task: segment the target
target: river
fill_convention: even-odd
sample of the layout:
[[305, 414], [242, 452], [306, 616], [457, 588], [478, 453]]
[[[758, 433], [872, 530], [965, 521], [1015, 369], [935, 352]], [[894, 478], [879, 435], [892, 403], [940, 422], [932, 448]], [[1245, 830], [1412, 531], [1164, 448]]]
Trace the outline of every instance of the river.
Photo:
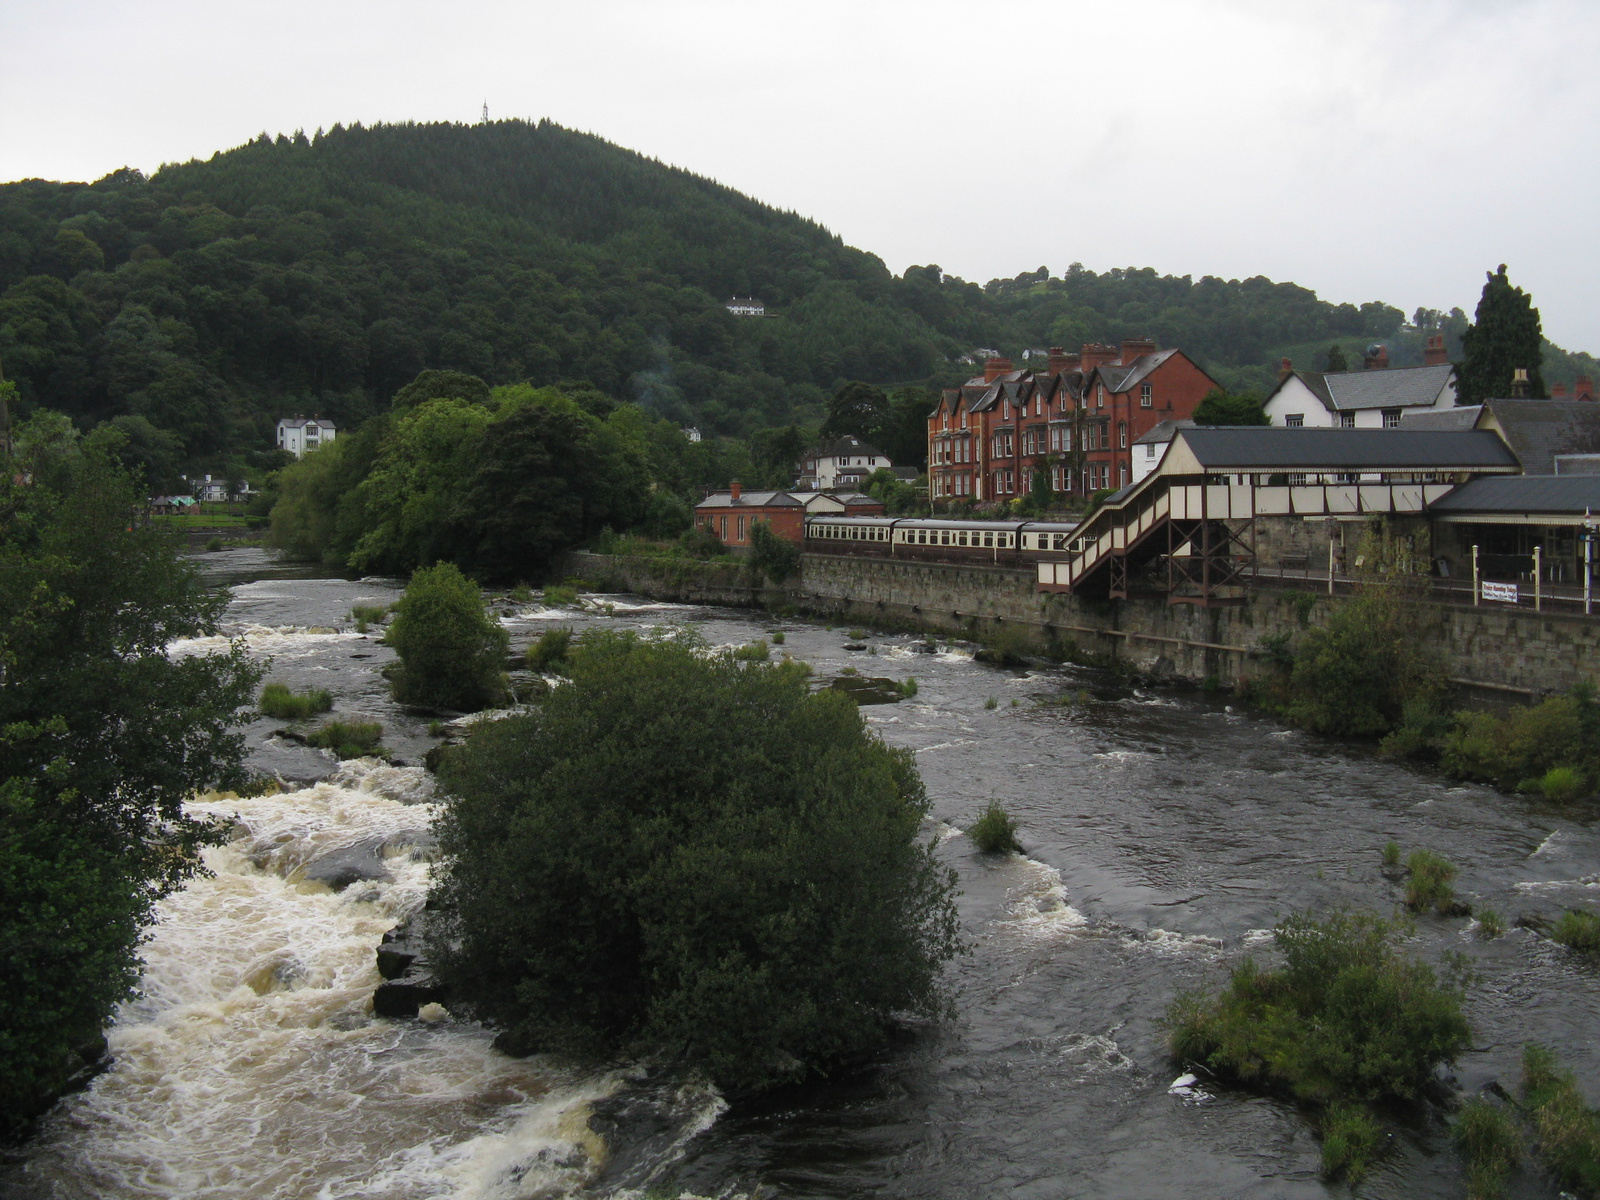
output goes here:
[[[51, 1112], [38, 1138], [0, 1172], [5, 1200], [174, 1197], [294, 1200], [506, 1200], [555, 1197], [1318, 1197], [1346, 1193], [1319, 1180], [1317, 1141], [1293, 1106], [1206, 1084], [1200, 1098], [1168, 1094], [1178, 1070], [1164, 1055], [1161, 1014], [1181, 990], [1217, 984], [1242, 953], [1271, 951], [1267, 932], [1281, 913], [1340, 904], [1391, 910], [1401, 886], [1379, 863], [1385, 842], [1437, 850], [1459, 866], [1458, 892], [1513, 919], [1600, 899], [1600, 842], [1593, 816], [1448, 782], [1232, 709], [1225, 698], [1146, 691], [1073, 666], [1006, 671], [975, 663], [960, 643], [923, 654], [907, 635], [874, 635], [853, 652], [845, 630], [751, 613], [595, 595], [576, 608], [497, 605], [517, 646], [552, 624], [644, 629], [692, 622], [712, 644], [740, 644], [782, 629], [787, 651], [827, 678], [846, 668], [920, 683], [915, 699], [861, 710], [882, 738], [915, 751], [932, 799], [941, 854], [959, 872], [966, 951], [950, 968], [960, 1015], [946, 1026], [915, 1031], [851, 1074], [731, 1106], [711, 1089], [630, 1063], [601, 1070], [496, 1054], [489, 1032], [455, 1018], [388, 1022], [368, 1015], [377, 940], [424, 899], [432, 783], [418, 764], [435, 737], [390, 701], [379, 672], [393, 655], [349, 621], [350, 606], [394, 600], [396, 581], [328, 579], [275, 566], [258, 550], [203, 555], [202, 568], [233, 591], [225, 633], [272, 663], [270, 678], [332, 691], [337, 714], [382, 721], [392, 764], [344, 763], [274, 736], [277, 720], [250, 726], [252, 765], [298, 783], [295, 791], [251, 800], [208, 799], [199, 808], [236, 818], [235, 840], [205, 853], [212, 873], [166, 901], [145, 952], [144, 988], [110, 1030], [114, 1067]], [[1421, 918], [1410, 949], [1430, 959], [1461, 950], [1478, 970], [1468, 1003], [1476, 1045], [1455, 1070], [1463, 1089], [1514, 1082], [1523, 1041], [1545, 1040], [1578, 1075], [1591, 1103], [1600, 1098], [1600, 974], [1593, 965], [1521, 927], [1484, 943], [1466, 919]], [[1375, 1197], [1463, 1197], [1465, 1180], [1442, 1121], [1427, 1115], [1395, 1128], [1392, 1147], [1358, 1194]], [[389, 879], [334, 893], [299, 876], [313, 858], [377, 836], [386, 840]], [[959, 831], [994, 797], [1021, 822], [1025, 855], [983, 857]], [[1535, 1171], [1515, 1176], [1512, 1196], [1557, 1196]], [[174, 647], [200, 653], [221, 640]]]

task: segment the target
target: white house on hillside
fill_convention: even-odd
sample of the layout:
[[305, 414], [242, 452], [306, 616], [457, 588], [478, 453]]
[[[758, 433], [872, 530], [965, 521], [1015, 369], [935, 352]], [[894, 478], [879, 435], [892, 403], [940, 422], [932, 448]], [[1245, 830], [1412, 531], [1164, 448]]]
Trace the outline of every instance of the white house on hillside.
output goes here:
[[1288, 370], [1265, 402], [1264, 409], [1272, 425], [1293, 427], [1398, 428], [1403, 417], [1417, 413], [1447, 410], [1455, 406], [1457, 393], [1454, 367], [1448, 363], [1412, 367], [1372, 369], [1331, 373]]
[[277, 445], [279, 449], [286, 450], [299, 459], [309, 450], [314, 450], [336, 438], [336, 428], [333, 422], [322, 418], [281, 418], [277, 424]]
[[810, 491], [859, 486], [877, 469], [892, 468], [891, 460], [877, 449], [853, 436], [843, 436], [822, 443], [807, 452], [801, 461], [796, 484], [797, 489]]

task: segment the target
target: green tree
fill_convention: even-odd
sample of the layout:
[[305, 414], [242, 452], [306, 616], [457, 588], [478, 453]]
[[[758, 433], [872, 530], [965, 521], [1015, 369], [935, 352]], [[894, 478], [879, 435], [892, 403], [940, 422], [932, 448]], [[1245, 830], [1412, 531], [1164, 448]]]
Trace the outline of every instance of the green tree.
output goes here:
[[1334, 373], [1343, 372], [1349, 369], [1346, 357], [1342, 347], [1338, 343], [1334, 343], [1328, 349], [1324, 371], [1328, 373]]
[[753, 523], [751, 534], [751, 552], [748, 560], [751, 568], [765, 576], [772, 584], [777, 585], [799, 573], [801, 562], [800, 545], [774, 533], [766, 521], [758, 520]]
[[695, 1063], [725, 1085], [758, 1086], [790, 1080], [878, 1044], [899, 1014], [939, 1015], [946, 1011], [936, 977], [958, 944], [952, 873], [938, 863], [922, 831], [928, 804], [910, 752], [887, 747], [867, 730], [853, 701], [840, 693], [811, 693], [802, 671], [783, 664], [743, 663], [685, 639], [650, 641], [628, 634], [590, 633], [570, 654], [570, 684], [553, 690], [534, 714], [495, 722], [446, 759], [439, 776], [449, 798], [439, 825], [444, 852], [430, 909], [439, 916], [433, 954], [457, 1001], [503, 1027], [500, 1045], [516, 1053], [558, 1048], [588, 1053], [657, 1051]]
[[1545, 398], [1547, 394], [1542, 374], [1543, 342], [1540, 314], [1524, 291], [1508, 282], [1505, 264], [1500, 264], [1496, 272], [1488, 275], [1471, 325], [1462, 336], [1464, 358], [1460, 366], [1459, 403], [1476, 405], [1485, 399], [1511, 397], [1514, 371], [1521, 368], [1528, 372], [1527, 398]]
[[1218, 388], [1207, 393], [1195, 410], [1194, 419], [1198, 425], [1213, 426], [1264, 426], [1270, 424], [1270, 420], [1264, 412], [1262, 399], [1254, 393], [1230, 393], [1224, 389]]
[[490, 388], [482, 379], [475, 375], [457, 371], [430, 369], [421, 372], [408, 384], [395, 393], [391, 406], [396, 411], [405, 411], [431, 400], [442, 399], [459, 400], [471, 404], [487, 405], [490, 400]]
[[507, 694], [503, 675], [509, 636], [486, 613], [478, 586], [450, 562], [415, 571], [396, 609], [396, 616], [385, 639], [401, 660], [393, 682], [393, 695], [399, 703], [472, 712], [504, 701]]
[[13, 1134], [97, 1054], [99, 1031], [138, 980], [137, 946], [157, 901], [200, 870], [198, 848], [220, 839], [218, 829], [185, 815], [183, 805], [198, 788], [242, 786], [244, 742], [235, 725], [251, 703], [259, 672], [240, 653], [168, 656], [172, 640], [214, 633], [227, 595], [207, 588], [169, 535], [133, 522], [143, 495], [100, 438], [78, 444], [34, 445], [24, 485], [19, 462], [0, 458], [0, 897], [0, 974], [8, 983], [0, 1021], [0, 1134]]
[[855, 381], [846, 383], [838, 388], [828, 402], [826, 418], [821, 429], [822, 437], [834, 437], [851, 435], [867, 440], [874, 438], [885, 426], [889, 413], [888, 398], [881, 388], [869, 383]]

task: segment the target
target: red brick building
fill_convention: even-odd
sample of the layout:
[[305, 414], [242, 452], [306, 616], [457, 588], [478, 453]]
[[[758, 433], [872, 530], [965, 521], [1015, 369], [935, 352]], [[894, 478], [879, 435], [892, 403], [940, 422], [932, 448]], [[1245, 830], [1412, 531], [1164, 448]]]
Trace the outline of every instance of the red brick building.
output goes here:
[[989, 358], [983, 375], [945, 392], [929, 419], [929, 469], [931, 498], [1003, 502], [1030, 490], [1035, 470], [1047, 471], [1052, 491], [1081, 497], [1101, 488], [1120, 488], [1133, 480], [1133, 442], [1164, 419], [1189, 419], [1205, 394], [1219, 385], [1180, 350], [1159, 351], [1153, 341], [1129, 339], [1117, 347], [1087, 343], [1074, 355], [1052, 347], [1044, 372], [1015, 371], [1007, 358]]
[[744, 492], [736, 480], [727, 491], [711, 493], [694, 508], [694, 520], [697, 527], [710, 531], [730, 548], [742, 549], [750, 547], [752, 527], [757, 520], [768, 522], [775, 534], [797, 543], [803, 541], [806, 508], [803, 502], [787, 492]]

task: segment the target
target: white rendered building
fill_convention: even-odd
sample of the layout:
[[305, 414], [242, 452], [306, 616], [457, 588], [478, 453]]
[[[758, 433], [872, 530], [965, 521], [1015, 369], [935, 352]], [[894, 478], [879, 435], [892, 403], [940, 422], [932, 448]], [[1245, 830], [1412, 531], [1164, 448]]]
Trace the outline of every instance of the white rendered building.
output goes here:
[[286, 450], [299, 459], [306, 453], [336, 439], [336, 428], [333, 422], [318, 418], [298, 418], [282, 418], [277, 424], [277, 445], [279, 449]]

